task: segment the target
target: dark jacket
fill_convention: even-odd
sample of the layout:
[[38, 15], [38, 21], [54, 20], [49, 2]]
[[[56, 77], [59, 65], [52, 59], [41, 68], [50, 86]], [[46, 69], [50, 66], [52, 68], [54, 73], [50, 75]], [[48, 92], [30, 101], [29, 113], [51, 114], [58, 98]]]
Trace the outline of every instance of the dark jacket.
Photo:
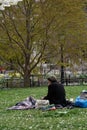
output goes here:
[[63, 85], [58, 83], [59, 82], [54, 82], [48, 86], [48, 92], [47, 96], [46, 96], [43, 98], [49, 100], [50, 104], [60, 104], [64, 106], [65, 106], [66, 102], [65, 95], [66, 97], [65, 92], [65, 90]]

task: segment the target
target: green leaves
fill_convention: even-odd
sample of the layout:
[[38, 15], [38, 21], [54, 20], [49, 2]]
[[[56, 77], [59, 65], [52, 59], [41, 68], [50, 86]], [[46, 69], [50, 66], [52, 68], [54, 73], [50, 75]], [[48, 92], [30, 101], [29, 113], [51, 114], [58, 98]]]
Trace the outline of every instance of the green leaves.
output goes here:
[[[86, 34], [87, 36], [86, 22], [87, 22], [84, 1], [80, 0], [74, 0], [76, 1], [70, 0], [49, 0], [36, 2], [31, 0], [24, 0], [23, 2], [19, 2], [17, 6], [12, 6], [4, 11], [2, 11], [2, 17], [0, 20], [0, 51], [1, 56], [0, 59], [4, 59], [3, 60], [7, 65], [7, 62], [10, 63], [10, 58], [14, 64], [14, 69], [18, 70], [17, 71], [21, 70], [26, 78], [35, 70], [35, 73], [39, 71], [37, 65], [43, 61], [47, 61], [56, 64], [60, 65], [63, 64], [63, 65], [70, 64], [66, 62], [69, 61], [77, 63], [78, 63], [79, 58], [82, 58], [82, 45], [83, 45], [85, 49], [85, 53], [87, 49], [86, 44], [87, 39]], [[63, 60], [64, 62], [61, 61], [61, 54], [62, 52], [63, 54]], [[63, 49], [61, 53], [61, 46], [62, 45], [63, 45]]]

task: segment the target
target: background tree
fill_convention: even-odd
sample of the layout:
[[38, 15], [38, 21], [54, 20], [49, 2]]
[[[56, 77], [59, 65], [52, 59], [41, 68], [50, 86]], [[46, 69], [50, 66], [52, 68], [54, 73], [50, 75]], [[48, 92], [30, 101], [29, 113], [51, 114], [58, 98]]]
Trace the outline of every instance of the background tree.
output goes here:
[[[42, 44], [37, 40], [37, 41], [35, 39], [36, 36], [35, 31], [37, 27], [36, 25], [38, 22], [38, 17], [36, 21], [36, 17], [38, 16], [34, 16], [38, 14], [35, 12], [36, 8], [35, 6], [37, 6], [35, 2], [31, 0], [31, 1], [24, 0], [21, 4], [15, 7], [10, 7], [12, 8], [7, 9], [3, 12], [2, 13], [3, 17], [2, 24], [1, 23], [2, 28], [6, 34], [5, 36], [7, 37], [8, 41], [8, 43], [6, 39], [6, 44], [3, 49], [3, 52], [1, 48], [2, 55], [0, 57], [7, 64], [12, 65], [14, 69], [20, 72], [24, 79], [24, 86], [29, 86], [30, 84], [30, 75], [32, 70], [38, 63], [42, 54], [39, 52], [39, 48], [37, 55], [35, 50], [36, 48], [36, 42], [37, 42], [38, 42], [38, 45]], [[46, 46], [44, 44], [44, 42], [42, 46]], [[5, 56], [5, 54], [6, 50], [7, 52]], [[3, 46], [2, 43], [1, 46]], [[7, 44], [7, 48], [6, 46]], [[43, 50], [44, 52], [44, 49]]]
[[[46, 23], [44, 15], [45, 13], [45, 9], [47, 9], [46, 2], [44, 5], [43, 1], [40, 1], [39, 3], [33, 0], [22, 0], [24, 1], [20, 3], [16, 6], [12, 6], [4, 11], [0, 12], [2, 13], [2, 18], [0, 21], [0, 31], [3, 32], [3, 33], [0, 38], [1, 39], [0, 46], [0, 59], [6, 64], [13, 67], [16, 70], [23, 76], [24, 80], [24, 86], [30, 86], [30, 76], [32, 72], [41, 60], [45, 50], [46, 46], [48, 42], [48, 34], [49, 26], [51, 25], [52, 17], [48, 21], [47, 23]], [[1, 40], [4, 39], [3, 41]]]
[[12, 6], [4, 11], [2, 11], [2, 17], [0, 20], [0, 32], [2, 32], [1, 36], [0, 37], [0, 59], [6, 64], [11, 66], [16, 70], [21, 73], [24, 79], [24, 86], [29, 86], [30, 84], [30, 76], [31, 74], [40, 62], [46, 59], [49, 62], [56, 64], [61, 67], [61, 78], [64, 76], [63, 70], [66, 65], [67, 65], [66, 61], [70, 60], [70, 63], [72, 63], [71, 61], [77, 62], [79, 58], [77, 58], [80, 54], [76, 53], [79, 47], [79, 52], [82, 52], [80, 48], [82, 44], [85, 46], [86, 40], [86, 17], [84, 9], [84, 2], [86, 1], [78, 0], [75, 1], [71, 0], [54, 0], [40, 0], [36, 2], [37, 1], [31, 0], [22, 0], [24, 1], [20, 3], [19, 2], [17, 6]]
[[[82, 57], [82, 47], [83, 45], [85, 49], [87, 48], [87, 44], [86, 43], [87, 39], [86, 34], [87, 36], [86, 27], [87, 20], [86, 17], [86, 12], [84, 11], [85, 7], [85, 5], [84, 1], [79, 1], [77, 0], [72, 2], [72, 0], [66, 0], [68, 1], [61, 0], [63, 1], [57, 1], [57, 0], [52, 4], [53, 10], [51, 11], [56, 12], [56, 17], [54, 18], [54, 22], [53, 22], [51, 27], [50, 30], [50, 35], [51, 33], [50, 39], [50, 43], [48, 48], [50, 48], [47, 55], [48, 55], [51, 57], [47, 59], [54, 63], [59, 65], [57, 66], [60, 66], [61, 76], [61, 82], [63, 82], [64, 78], [64, 68], [66, 68], [68, 66], [72, 67], [75, 63], [78, 64], [79, 64], [79, 62]], [[54, 49], [55, 51], [52, 50]], [[53, 2], [52, 0], [51, 2]]]

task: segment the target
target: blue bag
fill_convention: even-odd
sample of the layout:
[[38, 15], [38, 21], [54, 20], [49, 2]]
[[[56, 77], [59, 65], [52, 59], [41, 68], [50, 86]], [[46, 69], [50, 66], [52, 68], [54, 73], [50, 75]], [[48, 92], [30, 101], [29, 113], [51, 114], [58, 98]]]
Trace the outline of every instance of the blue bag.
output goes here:
[[83, 108], [87, 108], [87, 99], [84, 99], [79, 96], [75, 99], [75, 106], [78, 107]]

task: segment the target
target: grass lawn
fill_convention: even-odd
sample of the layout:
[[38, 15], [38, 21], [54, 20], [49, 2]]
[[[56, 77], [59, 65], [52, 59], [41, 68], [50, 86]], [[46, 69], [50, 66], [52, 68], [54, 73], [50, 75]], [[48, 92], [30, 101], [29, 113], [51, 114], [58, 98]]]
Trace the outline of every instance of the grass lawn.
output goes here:
[[[59, 109], [51, 111], [43, 111], [35, 109], [29, 110], [6, 110], [6, 108], [7, 108], [14, 105], [18, 102], [25, 99], [27, 97], [31, 95], [32, 96], [39, 99], [39, 98], [44, 96], [47, 92], [47, 87], [36, 87], [32, 88], [27, 88], [9, 89], [4, 89], [0, 90], [0, 130], [87, 130], [87, 109], [85, 108], [79, 108], [69, 109], [63, 108], [65, 109]], [[74, 87], [69, 86], [64, 88], [66, 89], [66, 96], [69, 100], [69, 98], [73, 98], [75, 99], [80, 93], [83, 89], [87, 90], [87, 86], [72, 86]]]

